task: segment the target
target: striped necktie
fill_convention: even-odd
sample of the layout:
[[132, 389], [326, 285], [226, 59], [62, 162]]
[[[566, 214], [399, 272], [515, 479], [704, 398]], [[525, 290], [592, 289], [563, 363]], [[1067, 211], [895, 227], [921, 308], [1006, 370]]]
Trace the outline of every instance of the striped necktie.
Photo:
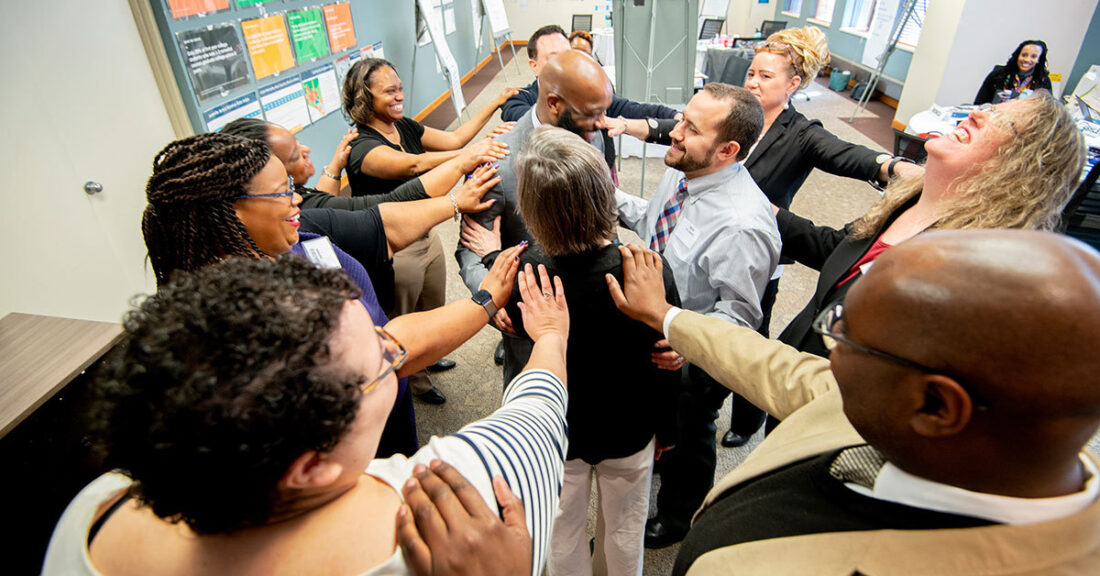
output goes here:
[[650, 248], [663, 254], [669, 238], [675, 227], [680, 214], [682, 204], [687, 198], [686, 178], [680, 178], [676, 192], [670, 197], [655, 225], [655, 232], [650, 241]]

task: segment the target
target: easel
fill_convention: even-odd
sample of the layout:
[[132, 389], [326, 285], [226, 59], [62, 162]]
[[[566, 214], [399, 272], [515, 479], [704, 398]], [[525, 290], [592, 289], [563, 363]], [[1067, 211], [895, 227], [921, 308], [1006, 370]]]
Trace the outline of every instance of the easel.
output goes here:
[[902, 17], [897, 20], [891, 31], [888, 43], [882, 54], [878, 58], [878, 66], [870, 75], [867, 87], [859, 98], [857, 106], [847, 121], [853, 122], [856, 114], [865, 109], [868, 102], [884, 72], [885, 68], [890, 57], [895, 51], [904, 27], [913, 16], [917, 0], [905, 0], [901, 6]]
[[[424, 20], [437, 58], [448, 82], [448, 88], [456, 113], [456, 118], [461, 123], [463, 111], [467, 108], [461, 89], [461, 77], [458, 73], [457, 65], [446, 42], [444, 33], [438, 27], [431, 17], [431, 7], [426, 0], [417, 0], [417, 4], [420, 8], [420, 17]], [[418, 47], [413, 50], [411, 74], [415, 75]], [[408, 101], [413, 102], [413, 90], [416, 82], [410, 82], [409, 87]], [[470, 118], [467, 112], [467, 120]]]
[[[482, 36], [484, 33], [485, 20], [488, 19], [490, 24], [490, 40], [493, 51], [497, 54], [504, 80], [507, 82], [507, 77], [501, 53], [502, 41], [498, 45], [497, 38], [503, 39], [507, 38], [513, 54], [513, 60], [517, 70], [517, 74], [521, 74], [521, 70], [519, 66], [512, 35], [506, 21], [504, 28], [499, 30], [493, 26], [494, 23], [489, 14], [489, 4], [493, 3], [493, 0], [473, 0], [481, 2], [482, 8], [482, 16], [479, 25]], [[494, 8], [499, 8], [501, 17], [504, 17], [503, 6], [499, 0], [495, 1]]]

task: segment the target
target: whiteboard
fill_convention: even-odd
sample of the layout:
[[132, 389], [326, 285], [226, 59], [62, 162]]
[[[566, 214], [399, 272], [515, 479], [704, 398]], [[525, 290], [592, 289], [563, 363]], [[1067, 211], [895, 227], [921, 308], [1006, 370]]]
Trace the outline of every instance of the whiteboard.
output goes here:
[[502, 0], [481, 0], [485, 9], [485, 11], [489, 18], [490, 25], [494, 37], [498, 37], [509, 32], [509, 24]]

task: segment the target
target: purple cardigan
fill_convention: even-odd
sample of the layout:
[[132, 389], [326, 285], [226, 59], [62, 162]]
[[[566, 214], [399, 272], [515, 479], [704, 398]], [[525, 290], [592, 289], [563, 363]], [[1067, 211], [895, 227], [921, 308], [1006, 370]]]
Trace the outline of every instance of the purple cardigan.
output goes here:
[[[376, 458], [382, 458], [398, 454], [412, 455], [419, 447], [415, 423], [415, 416], [411, 396], [409, 392], [407, 378], [400, 378], [398, 392], [393, 409], [388, 418], [378, 448]], [[365, 269], [358, 261], [333, 244], [334, 250], [343, 270], [360, 289], [360, 300], [377, 326], [385, 326], [389, 320], [378, 301], [373, 286]], [[315, 234], [301, 232], [297, 243], [291, 247], [291, 253], [305, 258], [305, 254], [300, 242], [320, 237]]]

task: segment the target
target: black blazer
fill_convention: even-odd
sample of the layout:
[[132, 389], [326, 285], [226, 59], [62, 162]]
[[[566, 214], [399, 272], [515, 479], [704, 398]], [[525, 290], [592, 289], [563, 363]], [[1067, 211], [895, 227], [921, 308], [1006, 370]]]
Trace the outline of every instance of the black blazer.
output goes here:
[[[744, 164], [756, 183], [774, 205], [786, 209], [814, 167], [838, 176], [866, 180], [874, 178], [881, 167], [875, 158], [882, 153], [840, 139], [825, 129], [820, 121], [808, 119], [789, 104], [765, 134]], [[651, 131], [649, 141], [668, 145], [668, 134], [676, 123], [663, 120], [658, 122], [658, 128]]]
[[[662, 105], [641, 103], [632, 101], [614, 94], [612, 102], [605, 113], [607, 117], [621, 117], [635, 119], [655, 118], [670, 119], [677, 115], [677, 110]], [[538, 83], [537, 79], [508, 99], [501, 107], [501, 120], [506, 121], [516, 121], [536, 104], [538, 97]], [[606, 130], [600, 130], [604, 142], [603, 146], [605, 159], [609, 167], [614, 167], [616, 153], [613, 140], [608, 134]]]
[[[986, 76], [973, 102], [975, 105], [993, 102], [996, 91], [1003, 89], [1011, 89], [1010, 78], [1011, 74], [1008, 70], [1006, 66], [998, 65]], [[1048, 74], [1041, 77], [1037, 76], [1032, 80], [1031, 90], [1044, 89], [1051, 92], [1052, 87]]]
[[837, 283], [846, 276], [851, 267], [863, 257], [881, 234], [898, 216], [916, 203], [918, 195], [898, 208], [875, 234], [863, 239], [853, 239], [849, 237], [852, 227], [851, 222], [840, 231], [826, 226], [815, 226], [813, 222], [781, 208], [777, 214], [777, 223], [783, 241], [782, 254], [820, 272], [815, 293], [805, 307], [787, 326], [779, 336], [779, 340], [800, 350], [828, 358], [828, 352], [819, 336], [812, 329], [812, 323], [820, 312], [837, 301], [842, 301], [856, 278], [837, 288]]

